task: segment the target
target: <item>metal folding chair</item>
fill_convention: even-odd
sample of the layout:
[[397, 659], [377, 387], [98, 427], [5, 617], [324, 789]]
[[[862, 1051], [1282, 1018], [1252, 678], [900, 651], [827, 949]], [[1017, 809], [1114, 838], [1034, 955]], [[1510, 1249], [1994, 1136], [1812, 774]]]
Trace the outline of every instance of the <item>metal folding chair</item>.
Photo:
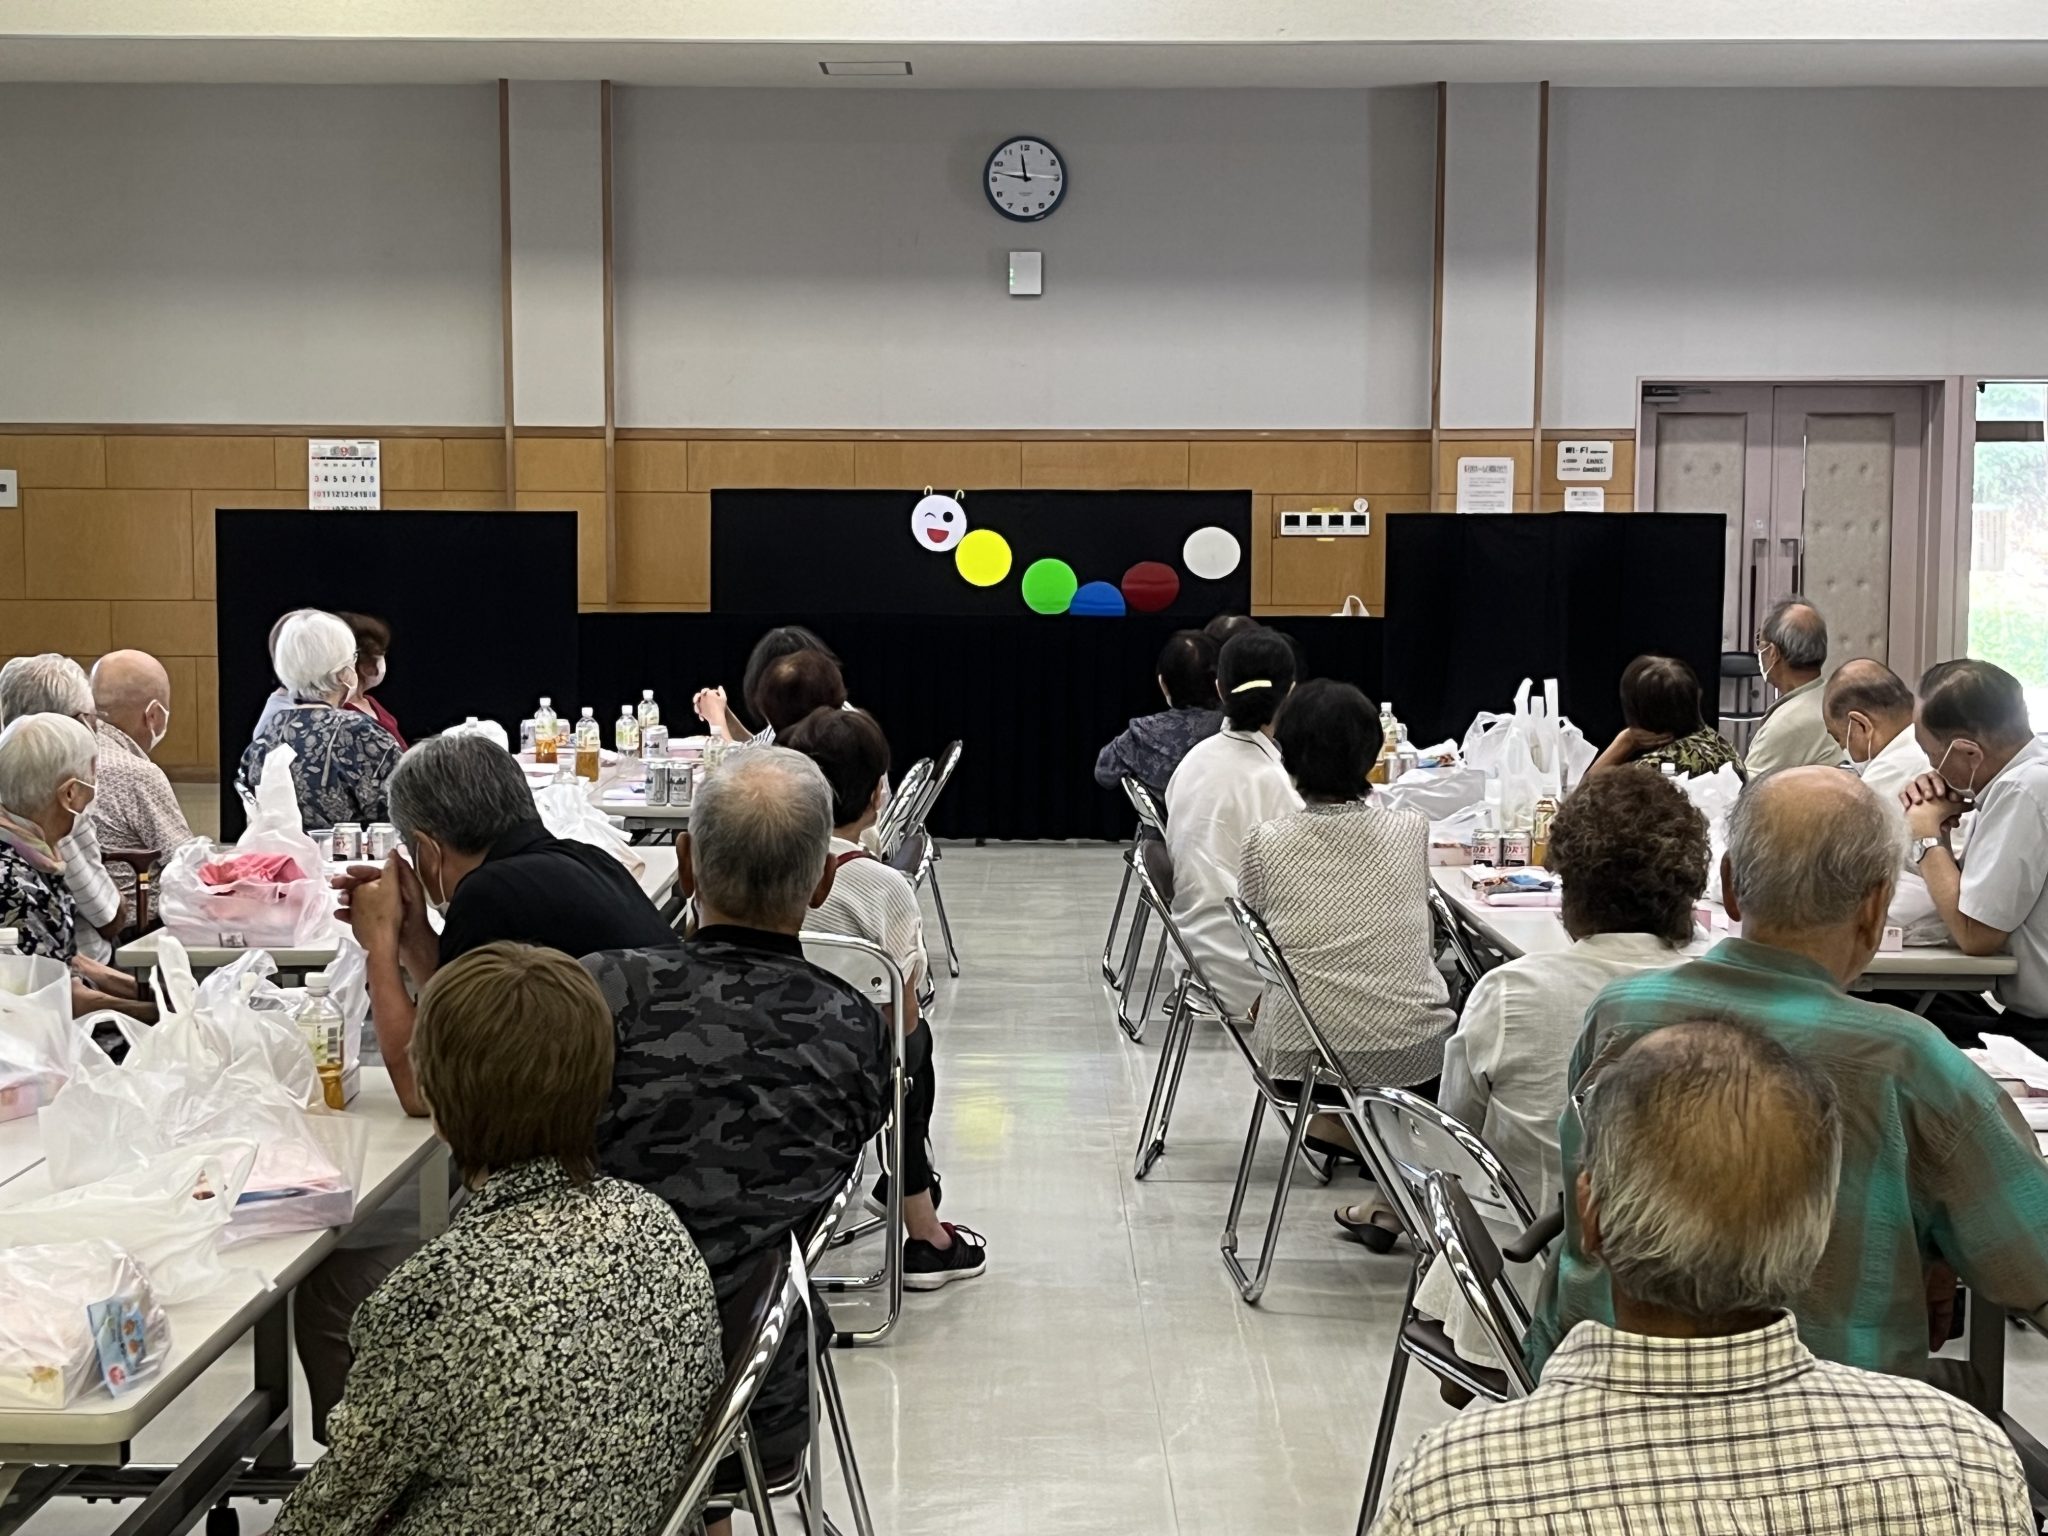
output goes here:
[[927, 757], [915, 762], [896, 786], [877, 823], [876, 832], [879, 849], [885, 860], [892, 860], [914, 820], [915, 813], [923, 801], [934, 771], [933, 760]]
[[931, 811], [950, 780], [962, 756], [962, 743], [956, 739], [945, 749], [932, 775], [917, 812], [915, 826], [922, 843], [922, 853], [913, 877], [914, 886], [929, 886], [947, 953], [949, 974], [957, 978], [960, 973], [959, 953], [952, 931], [936, 869], [942, 854], [936, 842], [929, 837], [926, 824]]
[[[1140, 1042], [1156, 996], [1166, 957], [1167, 942], [1163, 930], [1157, 944], [1144, 1002], [1134, 1015], [1130, 1009], [1130, 997], [1142, 955], [1146, 929], [1153, 910], [1141, 887], [1120, 964], [1113, 968], [1110, 957], [1132, 882], [1138, 876], [1147, 845], [1164, 851], [1166, 813], [1156, 794], [1141, 781], [1126, 775], [1121, 784], [1139, 820], [1139, 828], [1125, 856], [1125, 873], [1103, 953], [1102, 969], [1115, 1003], [1117, 1024], [1132, 1041]], [[1171, 895], [1170, 859], [1159, 862], [1165, 889]]]
[[[878, 1140], [885, 1170], [890, 1175], [884, 1214], [825, 1234], [830, 1246], [847, 1246], [879, 1231], [883, 1236], [883, 1252], [878, 1267], [866, 1275], [815, 1275], [816, 1285], [826, 1295], [856, 1294], [880, 1288], [886, 1299], [886, 1311], [879, 1325], [867, 1330], [834, 1332], [836, 1345], [877, 1343], [894, 1328], [902, 1312], [904, 1232], [901, 1170], [904, 1164], [905, 1057], [902, 1026], [907, 983], [896, 963], [874, 943], [856, 937], [807, 931], [800, 935], [806, 958], [849, 984], [885, 1011], [891, 1038], [890, 1117]], [[854, 1183], [863, 1178], [865, 1168], [855, 1170]]]

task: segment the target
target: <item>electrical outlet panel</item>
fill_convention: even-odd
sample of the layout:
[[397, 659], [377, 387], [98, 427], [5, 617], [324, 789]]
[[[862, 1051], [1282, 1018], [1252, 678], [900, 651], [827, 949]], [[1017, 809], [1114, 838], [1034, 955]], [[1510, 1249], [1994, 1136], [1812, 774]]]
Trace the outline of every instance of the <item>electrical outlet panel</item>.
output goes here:
[[1352, 536], [1369, 536], [1371, 529], [1370, 512], [1361, 510], [1355, 511], [1328, 508], [1314, 510], [1281, 512], [1281, 536], [1299, 536], [1321, 538]]

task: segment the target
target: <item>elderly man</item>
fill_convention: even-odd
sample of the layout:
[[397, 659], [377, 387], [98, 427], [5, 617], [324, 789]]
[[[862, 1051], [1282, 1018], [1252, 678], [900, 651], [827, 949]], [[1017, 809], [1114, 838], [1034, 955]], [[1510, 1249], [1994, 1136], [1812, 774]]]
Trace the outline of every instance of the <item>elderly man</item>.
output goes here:
[[[1973, 1045], [1983, 1029], [2019, 1038], [2037, 1051], [2048, 1050], [2048, 740], [2033, 734], [2019, 680], [1988, 661], [1959, 660], [1936, 664], [1921, 681], [1917, 733], [1934, 770], [1912, 783], [1903, 797], [1912, 838], [1909, 854], [1955, 944], [1970, 955], [1990, 955], [2009, 948], [2019, 969], [1995, 983], [2002, 1014], [1969, 994], [1944, 994], [1929, 1015], [1952, 1037]], [[1960, 815], [1973, 806], [1977, 814], [1968, 849], [1960, 861], [1949, 840]]]
[[1840, 765], [1843, 753], [1824, 722], [1821, 679], [1828, 651], [1827, 625], [1816, 608], [1797, 596], [1782, 599], [1767, 612], [1757, 634], [1757, 658], [1765, 680], [1779, 695], [1756, 728], [1744, 759], [1749, 778], [1759, 778], [1779, 768], [1813, 764]]
[[[613, 1096], [598, 1133], [600, 1166], [668, 1198], [703, 1252], [722, 1304], [736, 1295], [761, 1255], [785, 1250], [792, 1234], [804, 1234], [854, 1171], [863, 1149], [886, 1120], [891, 1053], [886, 1024], [867, 998], [805, 960], [799, 936], [806, 912], [826, 901], [833, 883], [831, 790], [815, 763], [783, 747], [757, 747], [728, 760], [697, 792], [689, 831], [681, 836], [681, 880], [698, 902], [702, 926], [680, 947], [614, 950], [584, 957], [617, 1018]], [[786, 1346], [754, 1411], [771, 1474], [800, 1448], [806, 1428], [802, 1350]]]
[[[76, 906], [78, 956], [100, 968], [88, 978], [96, 986], [105, 986], [115, 973], [104, 969], [113, 956], [113, 939], [129, 922], [120, 893], [103, 863], [94, 817], [81, 814], [66, 837], [52, 849], [61, 878]], [[55, 652], [12, 659], [0, 668], [0, 726], [29, 714], [46, 713], [70, 716], [91, 730], [94, 724], [94, 696], [85, 671], [73, 660]]]
[[[144, 651], [122, 650], [101, 657], [89, 674], [96, 714], [98, 792], [92, 814], [106, 845], [123, 850], [168, 852], [193, 836], [167, 776], [150, 756], [166, 735], [170, 718], [170, 679], [161, 662]], [[114, 862], [107, 868], [123, 898], [133, 903], [135, 872], [126, 862]]]
[[[2048, 1171], [2013, 1101], [1927, 1022], [1905, 1011], [1851, 997], [1846, 990], [1876, 952], [1900, 862], [1903, 834], [1897, 815], [1851, 774], [1809, 765], [1750, 783], [1731, 817], [1722, 873], [1725, 904], [1743, 929], [1694, 962], [1617, 981], [1594, 1000], [1568, 1078], [1583, 1083], [1638, 1036], [1662, 1025], [1711, 1016], [1750, 1023], [1829, 1076], [1840, 1099], [1845, 1123], [1840, 1204], [1827, 1250], [1796, 1303], [1802, 1339], [1823, 1358], [1900, 1375], [1931, 1377], [1930, 1339], [1946, 1339], [1956, 1271], [1986, 1304], [2048, 1317]], [[1566, 1243], [1544, 1287], [1527, 1354], [1537, 1369], [1575, 1322], [1614, 1316], [1606, 1275], [1597, 1270], [1568, 1207]], [[1560, 1125], [1564, 1187], [1573, 1186], [1584, 1163], [1570, 1114]]]
[[1583, 1091], [1582, 1168], [1573, 1191], [1582, 1248], [1610, 1277], [1615, 1323], [1581, 1322], [1558, 1348], [1535, 1394], [1429, 1431], [1394, 1477], [1376, 1536], [1458, 1536], [1477, 1531], [1622, 1529], [1642, 1533], [1744, 1529], [1910, 1536], [2017, 1536], [2032, 1529], [2028, 1490], [2012, 1446], [1988, 1419], [1930, 1387], [1817, 1359], [1801, 1341], [1793, 1313], [1830, 1238], [1844, 1140], [1840, 1113], [1827, 1076], [1757, 1030], [1725, 1021], [1668, 1026], [1637, 1039]]
[[[1829, 733], [1845, 752], [1849, 767], [1887, 804], [1899, 804], [1907, 788], [1931, 767], [1914, 734], [1914, 693], [1887, 666], [1871, 658], [1856, 658], [1846, 662], [1830, 676], [1823, 693], [1823, 717]], [[1902, 871], [1889, 912], [1889, 922], [1903, 929], [1910, 943], [1945, 944], [1948, 934], [1915, 864], [1909, 861]]]

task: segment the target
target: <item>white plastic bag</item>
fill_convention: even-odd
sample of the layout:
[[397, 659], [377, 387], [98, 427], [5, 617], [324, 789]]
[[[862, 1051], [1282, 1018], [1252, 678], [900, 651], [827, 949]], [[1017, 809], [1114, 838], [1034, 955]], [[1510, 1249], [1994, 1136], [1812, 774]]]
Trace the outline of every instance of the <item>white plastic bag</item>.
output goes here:
[[1710, 853], [1706, 898], [1718, 903], [1722, 900], [1721, 863], [1727, 847], [1728, 821], [1744, 784], [1733, 765], [1724, 763], [1711, 774], [1698, 776], [1677, 775], [1679, 786], [1708, 822]]
[[0, 1404], [31, 1409], [61, 1410], [99, 1383], [119, 1395], [160, 1370], [170, 1348], [169, 1325], [141, 1265], [113, 1243], [95, 1241], [0, 1249]]
[[129, 1027], [130, 1051], [125, 1064], [143, 1070], [187, 1070], [202, 1083], [224, 1077], [235, 1081], [276, 1082], [292, 1102], [302, 1107], [312, 1104], [320, 1092], [316, 1063], [279, 989], [272, 985], [246, 1000], [239, 993], [243, 975], [274, 973], [276, 967], [266, 952], [254, 951], [195, 984], [183, 945], [168, 933], [160, 938], [152, 987], [158, 1001], [160, 1020], [154, 1027]]
[[[197, 838], [177, 848], [166, 864], [159, 883], [159, 910], [166, 930], [190, 943], [231, 948], [293, 948], [314, 946], [335, 932], [334, 900], [318, 845], [305, 833], [289, 768], [296, 756], [289, 746], [278, 746], [267, 756], [254, 797], [255, 807], [243, 836], [231, 850]], [[251, 854], [283, 855], [295, 861], [302, 878], [282, 883], [241, 881], [210, 887], [200, 877], [201, 867], [223, 858]]]
[[586, 784], [580, 780], [575, 783], [552, 783], [536, 791], [536, 802], [546, 831], [558, 838], [583, 842], [602, 848], [613, 855], [637, 877], [645, 870], [644, 860], [634, 851], [626, 834], [606, 817], [591, 800]]
[[1385, 808], [1416, 811], [1436, 822], [1482, 802], [1487, 778], [1484, 771], [1468, 766], [1440, 769], [1413, 769], [1373, 797]]
[[1502, 781], [1502, 825], [1512, 827], [1530, 821], [1536, 799], [1545, 793], [1561, 797], [1565, 788], [1578, 782], [1598, 756], [1579, 729], [1557, 711], [1557, 680], [1546, 680], [1543, 698], [1531, 704], [1532, 680], [1524, 678], [1519, 685], [1512, 714], [1479, 713], [1461, 744], [1464, 763]]
[[0, 1209], [0, 1248], [18, 1244], [101, 1239], [117, 1243], [144, 1265], [161, 1301], [174, 1305], [207, 1296], [234, 1282], [253, 1290], [260, 1283], [253, 1273], [230, 1271], [221, 1264], [218, 1251], [257, 1151], [248, 1142], [222, 1142], [188, 1147], [151, 1159], [138, 1167], [78, 1188], [64, 1189]]
[[70, 971], [61, 961], [39, 956], [0, 956], [0, 1122], [36, 1113], [77, 1072], [85, 1055], [104, 1056], [92, 1039], [93, 1024], [120, 1017], [110, 1011], [99, 1011], [73, 1022]]

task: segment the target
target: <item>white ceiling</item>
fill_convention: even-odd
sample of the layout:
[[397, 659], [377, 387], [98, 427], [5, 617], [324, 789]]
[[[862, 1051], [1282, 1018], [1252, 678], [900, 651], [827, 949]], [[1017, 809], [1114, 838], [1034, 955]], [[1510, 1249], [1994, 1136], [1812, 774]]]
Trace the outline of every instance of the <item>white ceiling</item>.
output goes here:
[[[1566, 86], [2048, 86], [2048, 41], [1962, 42], [1557, 42], [1241, 44], [1049, 43], [969, 44], [327, 39], [0, 38], [0, 82], [445, 83], [514, 79], [609, 79], [628, 85], [813, 88], [835, 90], [1256, 87], [1336, 88], [1429, 82], [1551, 81]], [[826, 59], [906, 59], [914, 66], [910, 79], [826, 79], [818, 67]]]

